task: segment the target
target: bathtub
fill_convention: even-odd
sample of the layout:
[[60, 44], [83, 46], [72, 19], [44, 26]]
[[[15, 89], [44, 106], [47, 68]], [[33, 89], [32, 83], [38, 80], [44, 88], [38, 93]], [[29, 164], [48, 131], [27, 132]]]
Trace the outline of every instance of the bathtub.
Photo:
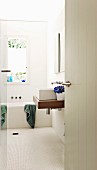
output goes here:
[[[7, 110], [6, 121], [4, 126], [7, 126], [8, 129], [12, 129], [16, 128], [14, 129], [27, 128], [31, 128], [27, 121], [26, 120], [26, 113], [24, 112], [24, 108], [25, 104], [36, 104], [33, 102], [22, 102], [18, 103], [17, 102], [13, 103], [7, 103]], [[46, 114], [46, 109], [37, 109], [36, 107], [36, 115], [35, 124], [35, 128], [44, 127], [51, 127], [52, 125], [52, 116], [51, 114], [49, 115]]]

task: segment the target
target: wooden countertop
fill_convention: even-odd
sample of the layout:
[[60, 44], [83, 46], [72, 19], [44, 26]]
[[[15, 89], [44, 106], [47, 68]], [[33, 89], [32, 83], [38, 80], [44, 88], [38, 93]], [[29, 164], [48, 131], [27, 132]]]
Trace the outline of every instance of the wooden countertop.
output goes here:
[[53, 109], [58, 108], [64, 108], [64, 102], [65, 104], [64, 100], [59, 100], [61, 101], [57, 100], [40, 100], [35, 96], [33, 96], [33, 100], [35, 103], [38, 109], [45, 109], [49, 108]]

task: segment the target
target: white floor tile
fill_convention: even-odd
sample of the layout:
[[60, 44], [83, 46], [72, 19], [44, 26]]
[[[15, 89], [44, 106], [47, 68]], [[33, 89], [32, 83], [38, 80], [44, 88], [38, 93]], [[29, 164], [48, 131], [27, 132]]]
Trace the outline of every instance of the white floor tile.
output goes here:
[[[51, 128], [36, 128], [34, 129], [11, 129], [7, 131], [7, 170], [64, 170], [64, 145], [56, 134], [54, 130]], [[20, 135], [13, 136], [12, 133], [14, 132], [18, 132], [19, 134]]]

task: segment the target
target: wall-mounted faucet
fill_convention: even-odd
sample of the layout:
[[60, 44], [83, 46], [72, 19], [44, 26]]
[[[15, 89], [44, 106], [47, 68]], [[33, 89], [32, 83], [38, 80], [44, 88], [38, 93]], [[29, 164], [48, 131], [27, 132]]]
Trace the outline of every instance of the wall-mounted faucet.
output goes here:
[[60, 84], [64, 86], [70, 87], [71, 86], [71, 82], [69, 81], [67, 81], [64, 83], [60, 81], [55, 81], [57, 82], [51, 82], [52, 86], [54, 84]]
[[63, 82], [61, 81], [57, 81], [55, 82], [51, 82], [52, 86], [54, 84], [63, 84]]

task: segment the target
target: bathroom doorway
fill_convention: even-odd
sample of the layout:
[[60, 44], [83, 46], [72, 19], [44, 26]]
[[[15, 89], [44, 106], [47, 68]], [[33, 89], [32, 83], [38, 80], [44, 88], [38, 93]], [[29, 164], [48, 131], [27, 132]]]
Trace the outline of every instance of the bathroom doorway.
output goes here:
[[[49, 69], [53, 70], [53, 74], [56, 76], [58, 74], [64, 75], [64, 71], [61, 70], [61, 72], [56, 74], [55, 71], [55, 55], [53, 56], [53, 60], [52, 69], [49, 65], [52, 57], [48, 58], [47, 52], [50, 45], [53, 42], [53, 50], [48, 54], [51, 56], [55, 50], [54, 46], [56, 41], [53, 27], [52, 22], [50, 22], [49, 29], [49, 35], [48, 32], [48, 21], [41, 21], [35, 22], [37, 21], [17, 20], [1, 20], [0, 27], [0, 37], [4, 46], [2, 46], [2, 50], [8, 59], [4, 59], [4, 63], [7, 63], [6, 67], [3, 68], [7, 70], [7, 73], [2, 73], [4, 76], [3, 88], [5, 93], [7, 93], [2, 96], [6, 96], [6, 101], [0, 103], [6, 103], [7, 107], [7, 111], [4, 124], [3, 125], [4, 130], [1, 130], [0, 133], [3, 132], [4, 136], [3, 143], [5, 142], [5, 149], [2, 150], [6, 151], [5, 153], [5, 161], [0, 160], [0, 167], [5, 170], [7, 165], [7, 168], [11, 170], [24, 169], [42, 170], [48, 167], [48, 169], [63, 170], [64, 168], [64, 110], [60, 111], [56, 110], [52, 110], [50, 115], [46, 115], [46, 110], [37, 110], [36, 115], [36, 121], [35, 128], [31, 129], [26, 120], [26, 115], [23, 111], [23, 104], [28, 102], [32, 102], [32, 99], [36, 92], [36, 88], [46, 88], [51, 86], [50, 81], [47, 82], [47, 76], [50, 75]], [[27, 57], [25, 60], [25, 67], [23, 64], [23, 59], [15, 57], [13, 52], [10, 52], [10, 49], [14, 50], [15, 45], [22, 44], [25, 50], [25, 39], [26, 41], [26, 53]], [[18, 66], [19, 71], [15, 70], [17, 64]], [[23, 72], [19, 68], [22, 68], [23, 65]], [[53, 41], [51, 38], [53, 33]], [[8, 57], [9, 52], [11, 57]], [[52, 124], [52, 117], [53, 119], [53, 127]], [[3, 42], [2, 37], [5, 38]], [[59, 112], [60, 114], [59, 119], [58, 116]], [[59, 126], [56, 126], [58, 122]], [[39, 160], [37, 165], [37, 159]], [[48, 43], [50, 44], [48, 48]], [[19, 53], [20, 57], [22, 55]], [[47, 71], [47, 66], [49, 68]], [[60, 79], [64, 77], [63, 75]], [[50, 78], [48, 76], [48, 81]], [[50, 35], [50, 38], [47, 37]], [[1, 59], [3, 55], [2, 53]]]

